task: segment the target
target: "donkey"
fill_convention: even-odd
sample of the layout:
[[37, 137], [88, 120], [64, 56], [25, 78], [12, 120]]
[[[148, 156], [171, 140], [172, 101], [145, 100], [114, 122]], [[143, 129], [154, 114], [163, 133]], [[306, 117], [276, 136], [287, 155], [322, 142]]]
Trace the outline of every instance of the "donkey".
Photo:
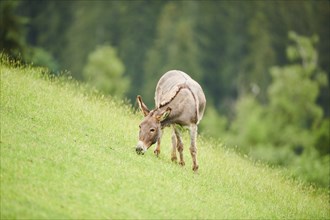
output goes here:
[[171, 160], [177, 162], [177, 157], [176, 150], [178, 151], [180, 158], [179, 164], [183, 166], [185, 165], [183, 157], [183, 145], [179, 128], [181, 126], [188, 127], [190, 131], [190, 137], [191, 141], [190, 152], [192, 157], [193, 165], [192, 167], [193, 171], [197, 171], [199, 166], [197, 160], [197, 148], [196, 144], [197, 132], [197, 126], [202, 118], [203, 116], [206, 104], [206, 99], [203, 91], [200, 85], [184, 72], [177, 70], [172, 70], [165, 73], [160, 79], [157, 84], [155, 94], [155, 109], [149, 110], [143, 101], [140, 95], [137, 96], [138, 105], [144, 116], [143, 120], [139, 126], [139, 140], [136, 147], [136, 152], [139, 154], [144, 154], [149, 147], [157, 142], [154, 152], [157, 157], [160, 152], [160, 146], [163, 128], [167, 126], [173, 126], [172, 141], [172, 147]]

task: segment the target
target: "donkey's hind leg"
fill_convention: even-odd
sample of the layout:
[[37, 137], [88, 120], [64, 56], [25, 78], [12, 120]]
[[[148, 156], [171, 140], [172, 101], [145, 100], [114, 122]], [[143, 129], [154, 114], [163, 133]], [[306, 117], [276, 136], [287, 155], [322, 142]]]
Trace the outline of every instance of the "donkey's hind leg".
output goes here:
[[193, 171], [197, 171], [199, 167], [197, 160], [197, 145], [196, 141], [197, 137], [197, 126], [196, 124], [192, 124], [190, 127], [190, 132], [191, 144], [190, 151], [192, 158], [193, 164], [193, 168], [192, 166]]

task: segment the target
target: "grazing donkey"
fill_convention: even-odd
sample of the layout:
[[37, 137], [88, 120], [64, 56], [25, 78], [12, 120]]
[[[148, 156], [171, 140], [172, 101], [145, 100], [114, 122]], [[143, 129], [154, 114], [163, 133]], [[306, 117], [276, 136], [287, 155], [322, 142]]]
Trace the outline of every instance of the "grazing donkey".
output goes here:
[[164, 127], [172, 125], [173, 129], [172, 140], [172, 145], [173, 147], [171, 156], [172, 162], [177, 160], [176, 150], [179, 152], [180, 158], [179, 164], [185, 165], [183, 157], [183, 145], [178, 126], [189, 126], [191, 142], [190, 151], [192, 157], [193, 165], [192, 170], [197, 171], [198, 169], [196, 140], [197, 136], [197, 126], [203, 116], [206, 103], [206, 98], [200, 85], [184, 72], [176, 70], [172, 70], [165, 73], [160, 79], [157, 85], [155, 95], [155, 102], [156, 108], [152, 110], [149, 110], [142, 100], [141, 96], [137, 95], [137, 101], [141, 110], [145, 117], [139, 126], [140, 127], [138, 143], [136, 147], [136, 152], [139, 154], [144, 154], [147, 149], [152, 145], [157, 142], [154, 152], [157, 156], [160, 152], [160, 145], [162, 134], [162, 130]]

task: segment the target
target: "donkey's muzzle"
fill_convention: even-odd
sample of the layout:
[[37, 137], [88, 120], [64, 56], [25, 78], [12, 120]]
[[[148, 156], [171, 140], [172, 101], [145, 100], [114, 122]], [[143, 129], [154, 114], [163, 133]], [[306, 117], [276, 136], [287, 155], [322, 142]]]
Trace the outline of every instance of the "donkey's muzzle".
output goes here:
[[144, 152], [143, 148], [142, 148], [138, 146], [136, 148], [136, 153], [140, 155], [141, 153], [143, 156]]
[[143, 155], [145, 153], [146, 149], [144, 146], [144, 144], [140, 141], [139, 141], [136, 147], [136, 153], [140, 155], [141, 153]]

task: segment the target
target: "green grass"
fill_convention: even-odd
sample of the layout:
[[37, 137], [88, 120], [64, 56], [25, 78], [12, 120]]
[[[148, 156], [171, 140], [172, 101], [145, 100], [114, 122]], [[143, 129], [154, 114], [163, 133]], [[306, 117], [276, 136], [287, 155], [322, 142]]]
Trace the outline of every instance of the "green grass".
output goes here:
[[[184, 151], [186, 166], [182, 167], [170, 161], [170, 129], [165, 130], [160, 157], [156, 158], [150, 149], [145, 156], [136, 155], [134, 147], [137, 141], [139, 121], [143, 118], [138, 114], [134, 114], [130, 108], [118, 101], [90, 93], [80, 85], [42, 76], [42, 70], [28, 67], [13, 68], [1, 63], [1, 219], [14, 218], [40, 219], [45, 218], [57, 219], [61, 218], [160, 219], [183, 219], [264, 218], [271, 219], [280, 218], [309, 219], [330, 218], [329, 195], [298, 183], [285, 176], [284, 172], [253, 163], [224, 148], [220, 142], [212, 141], [202, 137], [198, 138], [200, 170], [196, 175], [191, 171], [191, 159], [187, 145]], [[183, 138], [188, 145], [188, 137], [186, 133]]]

